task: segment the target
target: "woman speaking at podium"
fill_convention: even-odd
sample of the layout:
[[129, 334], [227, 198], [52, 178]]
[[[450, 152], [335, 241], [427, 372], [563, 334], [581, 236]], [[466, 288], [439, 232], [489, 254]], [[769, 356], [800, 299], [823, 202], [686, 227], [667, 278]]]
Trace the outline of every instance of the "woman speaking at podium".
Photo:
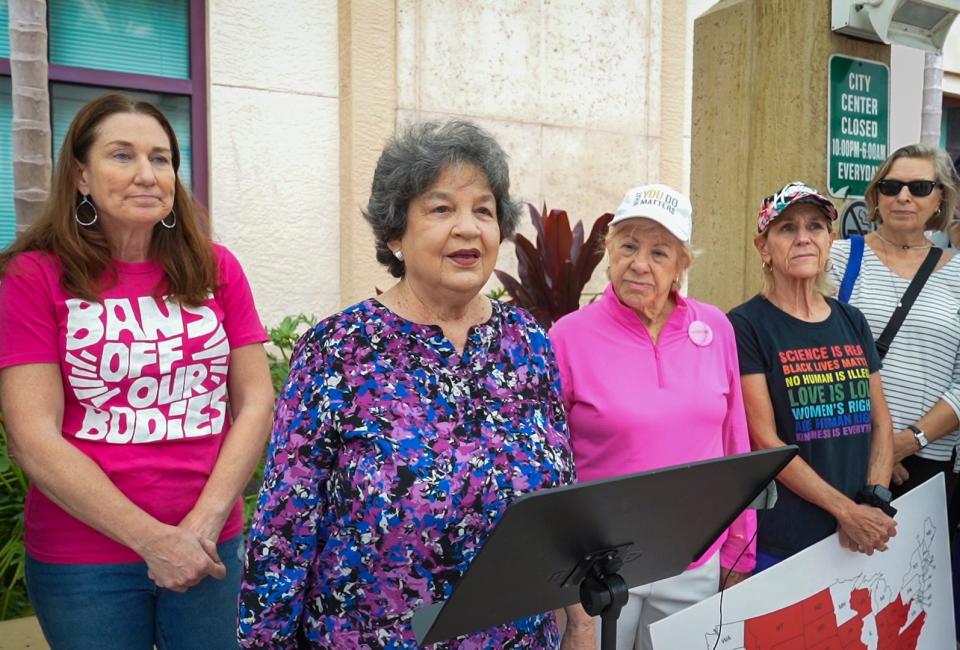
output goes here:
[[[389, 290], [329, 317], [299, 340], [278, 405], [264, 482], [251, 532], [240, 602], [239, 635], [243, 648], [417, 649], [411, 622], [415, 609], [448, 598], [511, 500], [524, 493], [572, 482], [573, 466], [551, 345], [540, 325], [525, 311], [487, 298], [480, 292], [493, 271], [501, 241], [515, 230], [519, 210], [510, 198], [507, 159], [499, 144], [470, 122], [416, 124], [388, 143], [378, 163], [365, 216], [373, 227], [377, 258], [399, 281]], [[534, 616], [431, 646], [446, 649], [513, 648], [556, 650], [560, 640], [553, 613]]]
[[[609, 285], [599, 300], [559, 320], [549, 333], [555, 347], [579, 480], [595, 480], [750, 451], [741, 395], [735, 340], [731, 325], [720, 309], [682, 296], [678, 291], [693, 257], [687, 244], [693, 227], [690, 200], [667, 186], [649, 185], [629, 190], [612, 220], [606, 239]], [[650, 624], [716, 593], [722, 580], [729, 586], [741, 580], [754, 568], [755, 513], [747, 510], [710, 549], [681, 575], [631, 589], [618, 623], [617, 650], [651, 649]], [[581, 607], [571, 608], [571, 625], [593, 638], [595, 626]]]

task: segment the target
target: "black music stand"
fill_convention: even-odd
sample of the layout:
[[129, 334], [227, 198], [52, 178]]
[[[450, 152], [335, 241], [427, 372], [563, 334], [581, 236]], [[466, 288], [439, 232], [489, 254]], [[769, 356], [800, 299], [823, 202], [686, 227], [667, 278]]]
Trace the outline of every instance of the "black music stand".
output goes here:
[[795, 445], [697, 463], [541, 491], [522, 496], [510, 505], [447, 601], [423, 607], [414, 614], [412, 625], [418, 644], [425, 645], [581, 602], [590, 615], [601, 615], [601, 649], [615, 648], [616, 622], [631, 587], [677, 575], [711, 546], [718, 536], [758, 497], [798, 451]]

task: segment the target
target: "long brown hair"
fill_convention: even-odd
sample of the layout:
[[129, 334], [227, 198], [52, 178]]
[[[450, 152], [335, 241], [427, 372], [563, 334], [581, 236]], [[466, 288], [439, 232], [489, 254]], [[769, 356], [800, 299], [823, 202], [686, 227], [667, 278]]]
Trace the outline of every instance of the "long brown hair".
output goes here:
[[75, 218], [75, 210], [82, 198], [76, 187], [79, 162], [87, 163], [90, 150], [98, 135], [98, 128], [104, 119], [116, 113], [139, 113], [155, 118], [168, 135], [176, 177], [173, 209], [176, 214], [176, 225], [172, 230], [156, 224], [151, 240], [149, 257], [164, 269], [164, 285], [157, 287], [158, 294], [165, 293], [186, 305], [200, 305], [217, 286], [217, 270], [210, 241], [204, 229], [205, 214], [182, 184], [179, 177], [180, 151], [176, 135], [164, 114], [151, 103], [120, 94], [107, 94], [93, 100], [81, 108], [73, 120], [64, 139], [53, 178], [51, 191], [42, 216], [0, 254], [0, 278], [6, 272], [12, 259], [22, 252], [41, 251], [56, 255], [62, 267], [61, 285], [68, 294], [91, 301], [99, 301], [101, 292], [117, 279], [108, 242], [98, 222], [89, 227], [80, 227]]

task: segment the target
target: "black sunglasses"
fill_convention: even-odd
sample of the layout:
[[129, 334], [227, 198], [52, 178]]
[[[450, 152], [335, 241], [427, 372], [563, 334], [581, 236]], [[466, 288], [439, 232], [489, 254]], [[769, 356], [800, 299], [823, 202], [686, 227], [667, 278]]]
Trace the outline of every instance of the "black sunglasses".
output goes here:
[[925, 197], [931, 194], [934, 188], [940, 186], [940, 182], [927, 180], [917, 180], [908, 182], [891, 179], [879, 180], [877, 184], [878, 191], [885, 196], [897, 196], [901, 191], [904, 186], [908, 187], [910, 194], [916, 197]]

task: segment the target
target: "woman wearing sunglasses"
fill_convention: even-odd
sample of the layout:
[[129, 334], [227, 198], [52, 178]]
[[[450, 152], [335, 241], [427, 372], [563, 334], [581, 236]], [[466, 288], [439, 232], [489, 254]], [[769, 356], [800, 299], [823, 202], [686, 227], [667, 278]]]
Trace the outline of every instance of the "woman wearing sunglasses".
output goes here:
[[[949, 500], [954, 492], [953, 458], [960, 435], [960, 259], [944, 250], [889, 344], [880, 375], [894, 425], [895, 466], [892, 487], [896, 497], [943, 471]], [[848, 288], [849, 302], [864, 313], [875, 338], [880, 338], [933, 246], [924, 231], [944, 230], [957, 205], [958, 187], [951, 160], [944, 150], [918, 143], [898, 149], [883, 162], [866, 189], [865, 198], [876, 231], [865, 236], [858, 273], [855, 253], [850, 275], [846, 274], [851, 255], [851, 240], [837, 241], [832, 249], [832, 279], [837, 286], [853, 281], [852, 292]]]

